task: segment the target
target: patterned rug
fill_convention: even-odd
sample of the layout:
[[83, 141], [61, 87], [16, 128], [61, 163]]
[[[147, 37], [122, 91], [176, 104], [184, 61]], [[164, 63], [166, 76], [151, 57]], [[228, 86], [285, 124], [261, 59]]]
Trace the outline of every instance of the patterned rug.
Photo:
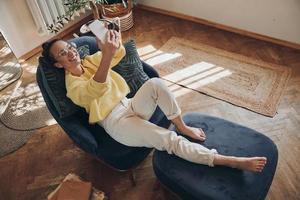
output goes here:
[[41, 93], [37, 84], [34, 79], [27, 82], [23, 81], [15, 90], [10, 97], [9, 102], [6, 106], [5, 111], [1, 114], [0, 118], [2, 123], [8, 128], [15, 130], [22, 131], [28, 131], [38, 129], [50, 125], [54, 123], [52, 115], [49, 112], [46, 106]]
[[35, 131], [18, 131], [10, 129], [6, 127], [1, 123], [0, 124], [0, 140], [1, 138], [0, 145], [0, 158], [18, 149], [24, 145], [28, 140], [34, 132]]
[[42, 97], [41, 93], [35, 80], [35, 74], [27, 74], [26, 78], [22, 77], [23, 80], [19, 80], [7, 88], [7, 92], [1, 95], [0, 108], [0, 157], [4, 156], [16, 150], [24, 145], [35, 131], [37, 129], [56, 123], [52, 116], [49, 112]]
[[16, 63], [9, 62], [4, 65], [1, 65], [0, 68], [0, 90], [2, 90], [20, 78], [22, 74], [22, 69], [20, 66], [20, 64]]
[[19, 63], [9, 46], [1, 34], [0, 37], [0, 91], [2, 90], [20, 78], [22, 74], [22, 68]]
[[159, 72], [162, 78], [185, 87], [195, 90], [208, 95], [267, 116], [273, 117], [276, 113], [280, 100], [291, 74], [291, 69], [286, 67], [264, 62], [209, 46], [194, 43], [184, 39], [173, 37], [156, 52], [156, 56], [151, 58], [145, 59], [147, 63], [154, 66]]

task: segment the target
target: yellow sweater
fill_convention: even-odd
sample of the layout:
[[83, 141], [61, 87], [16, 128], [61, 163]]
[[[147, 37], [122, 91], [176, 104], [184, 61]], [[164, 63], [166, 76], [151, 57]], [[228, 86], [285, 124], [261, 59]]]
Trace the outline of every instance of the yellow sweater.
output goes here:
[[70, 73], [66, 71], [66, 75], [65, 79], [66, 83], [67, 95], [75, 104], [85, 108], [86, 112], [89, 113], [89, 123], [95, 123], [104, 119], [121, 100], [128, 94], [130, 90], [126, 82], [118, 73], [114, 72], [111, 68], [118, 64], [123, 57], [125, 56], [126, 52], [124, 46], [121, 46], [117, 51], [111, 62], [110, 68], [108, 72], [107, 78], [105, 83], [100, 83], [94, 80], [93, 77], [99, 67], [102, 56], [102, 54], [100, 51], [90, 56], [86, 56], [82, 61], [81, 65], [84, 70], [84, 72], [80, 77], [74, 76]]

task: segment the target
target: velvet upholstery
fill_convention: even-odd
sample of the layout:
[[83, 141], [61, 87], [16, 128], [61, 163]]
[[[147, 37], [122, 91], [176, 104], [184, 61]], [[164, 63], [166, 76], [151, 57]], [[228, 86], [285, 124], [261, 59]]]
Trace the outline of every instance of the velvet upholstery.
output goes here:
[[[73, 113], [67, 117], [61, 118], [49, 95], [48, 91], [46, 89], [42, 78], [43, 72], [41, 69], [43, 63], [40, 63], [37, 69], [36, 78], [40, 89], [47, 106], [50, 112], [58, 123], [79, 148], [96, 157], [115, 169], [122, 170], [127, 170], [137, 165], [146, 158], [146, 156], [150, 153], [152, 149], [139, 147], [129, 147], [121, 144], [112, 139], [105, 131], [103, 128], [96, 124], [92, 125], [88, 124], [88, 115], [83, 108], [79, 108]], [[83, 45], [89, 45], [89, 53], [92, 54], [98, 51], [95, 38], [86, 36], [70, 40], [76, 44], [78, 48]], [[160, 126], [167, 128], [170, 124], [158, 106], [150, 121]], [[158, 75], [156, 71], [150, 66], [142, 62], [145, 71], [149, 77], [157, 77]], [[86, 53], [86, 50], [82, 51]]]
[[128, 40], [124, 45], [126, 52], [126, 54], [118, 64], [114, 67], [111, 69], [118, 73], [124, 78], [128, 85], [130, 89], [130, 93], [126, 96], [131, 99], [134, 95], [144, 83], [148, 80], [149, 80], [149, 76], [144, 72], [142, 62], [138, 54], [134, 40]]
[[219, 118], [198, 114], [200, 113], [188, 113], [183, 118], [187, 125], [203, 128], [202, 129], [206, 132], [207, 138], [205, 142], [200, 143], [209, 148], [214, 148], [220, 153], [225, 155], [242, 156], [263, 156], [267, 157], [268, 161], [263, 171], [260, 173], [249, 172], [231, 168], [218, 166], [214, 167], [191, 163], [180, 158], [163, 151], [155, 151], [153, 158], [153, 167], [156, 175], [160, 182], [176, 194], [183, 199], [224, 200], [263, 200], [267, 194], [273, 178], [276, 169], [278, 154], [275, 144], [266, 136], [256, 131], [240, 125]]

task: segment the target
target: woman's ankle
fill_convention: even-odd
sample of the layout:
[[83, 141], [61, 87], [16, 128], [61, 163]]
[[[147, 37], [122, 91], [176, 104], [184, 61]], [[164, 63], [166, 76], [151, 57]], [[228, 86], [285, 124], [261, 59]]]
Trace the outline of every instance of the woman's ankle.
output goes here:
[[182, 129], [186, 128], [186, 124], [185, 123], [182, 119], [180, 115], [177, 117], [170, 121], [172, 121], [172, 122], [176, 128], [176, 129], [180, 130], [184, 130]]
[[218, 154], [216, 154], [214, 158], [213, 164], [216, 165], [220, 165], [229, 167], [236, 168], [238, 164], [238, 160], [237, 157], [231, 156], [226, 156]]

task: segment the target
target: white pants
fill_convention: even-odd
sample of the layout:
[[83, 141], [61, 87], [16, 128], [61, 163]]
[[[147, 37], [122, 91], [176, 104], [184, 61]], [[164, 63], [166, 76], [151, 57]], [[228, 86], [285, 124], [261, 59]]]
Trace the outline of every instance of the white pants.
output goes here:
[[171, 120], [179, 116], [181, 112], [175, 98], [164, 83], [158, 78], [152, 78], [145, 83], [138, 91], [135, 96], [131, 99], [124, 98], [103, 121], [98, 122], [112, 138], [121, 143], [128, 146], [153, 148], [166, 151], [170, 154], [174, 154], [186, 160], [196, 163], [213, 166], [214, 153], [218, 153], [214, 149], [210, 150], [199, 144], [191, 142], [181, 136], [178, 136], [175, 132], [158, 126], [148, 121], [151, 117], [158, 105], [167, 117], [170, 121]]

